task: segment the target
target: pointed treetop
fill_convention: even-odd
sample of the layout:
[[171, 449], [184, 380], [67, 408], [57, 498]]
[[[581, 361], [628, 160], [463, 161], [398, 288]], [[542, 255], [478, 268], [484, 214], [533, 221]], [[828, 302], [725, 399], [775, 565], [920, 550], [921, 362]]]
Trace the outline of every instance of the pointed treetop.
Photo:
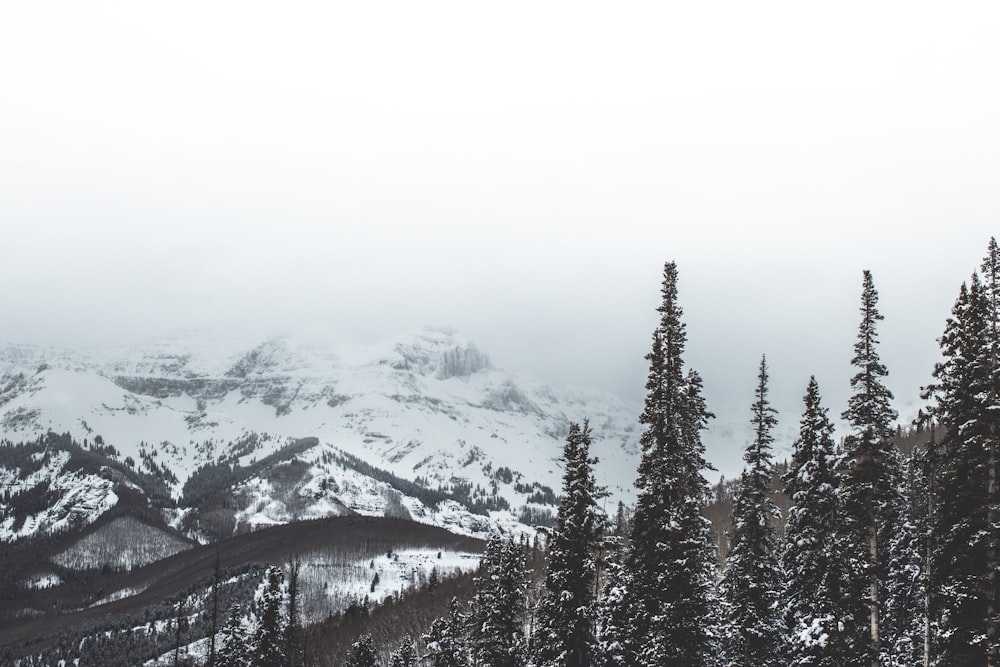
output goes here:
[[777, 422], [777, 410], [772, 407], [767, 398], [768, 388], [767, 383], [769, 378], [766, 363], [766, 355], [762, 355], [758, 375], [758, 382], [755, 391], [756, 399], [752, 406], [752, 415], [751, 422], [755, 429], [755, 440], [747, 449], [744, 455], [744, 460], [751, 466], [758, 466], [762, 460], [767, 458], [767, 454], [774, 439], [771, 433]]

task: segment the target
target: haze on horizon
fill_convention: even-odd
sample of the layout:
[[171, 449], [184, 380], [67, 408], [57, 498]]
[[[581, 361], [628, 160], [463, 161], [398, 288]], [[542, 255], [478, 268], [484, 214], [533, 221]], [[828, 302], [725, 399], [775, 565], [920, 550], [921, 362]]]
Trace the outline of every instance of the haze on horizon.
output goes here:
[[351, 5], [180, 2], [161, 4], [6, 3], [0, 10], [0, 221], [4, 250], [0, 264], [1, 341], [70, 346], [126, 345], [187, 329], [239, 337], [297, 333], [366, 342], [385, 340], [428, 324], [453, 326], [502, 365], [557, 383], [599, 387], [640, 402], [663, 262], [677, 261], [689, 338], [687, 362], [703, 374], [710, 408], [721, 418], [708, 455], [727, 476], [739, 471], [758, 358], [768, 354], [773, 401], [782, 411], [778, 454], [790, 444], [808, 376], [816, 373], [832, 416], [845, 408], [863, 268], [872, 270], [880, 293], [882, 353], [901, 412], [912, 415], [936, 359], [938, 337], [960, 285], [978, 264], [1000, 217], [1000, 88], [994, 84], [1000, 9], [990, 3], [843, 3], [823, 8], [788, 2], [667, 4], [508, 3], [491, 8], [460, 3]]

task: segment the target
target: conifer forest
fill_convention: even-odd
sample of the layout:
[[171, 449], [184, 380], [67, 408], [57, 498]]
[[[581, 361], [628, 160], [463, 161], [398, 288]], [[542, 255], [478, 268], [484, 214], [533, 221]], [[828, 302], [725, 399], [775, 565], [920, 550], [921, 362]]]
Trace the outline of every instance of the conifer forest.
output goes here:
[[[1000, 451], [1000, 248], [992, 238], [982, 264], [962, 286], [939, 341], [942, 358], [933, 370], [934, 383], [922, 391], [927, 404], [911, 427], [919, 442], [905, 457], [892, 440], [900, 429], [885, 380], [889, 372], [879, 359], [878, 294], [870, 271], [863, 274], [850, 400], [841, 415], [851, 429], [839, 442], [815, 377], [805, 387], [799, 434], [780, 486], [790, 505], [782, 518], [772, 487], [775, 411], [768, 402], [768, 367], [762, 356], [749, 418], [754, 430], [733, 500], [728, 552], [722, 565], [702, 512], [710, 490], [702, 473], [707, 468], [700, 433], [712, 416], [702, 397], [701, 379], [684, 361], [686, 339], [675, 263], [664, 267], [659, 325], [652, 335], [635, 508], [610, 523], [597, 510], [601, 487], [592, 474], [588, 424], [572, 426], [564, 451], [565, 474], [557, 523], [548, 538], [544, 569], [535, 597], [529, 598], [517, 545], [497, 537], [487, 548], [471, 605], [437, 621], [425, 639], [432, 665], [644, 666], [907, 666], [1000, 664], [998, 455]], [[534, 616], [529, 631], [510, 620], [528, 607]], [[360, 642], [351, 664], [367, 666]]]
[[[633, 504], [621, 502], [610, 512], [593, 453], [594, 431], [586, 415], [569, 425], [560, 456], [561, 489], [517, 483], [525, 491], [558, 507], [554, 517], [522, 512], [519, 524], [479, 523], [491, 536], [487, 541], [413, 523], [403, 505], [403, 491], [433, 507], [474, 505], [471, 488], [432, 490], [345, 455], [332, 461], [345, 473], [362, 474], [391, 490], [384, 517], [338, 519], [342, 523], [291, 522], [280, 531], [249, 532], [190, 550], [181, 533], [157, 532], [154, 502], [170, 503], [164, 475], [138, 474], [101, 440], [90, 446], [53, 434], [35, 443], [0, 447], [9, 464], [40, 471], [57, 450], [81, 471], [97, 466], [128, 495], [112, 526], [122, 535], [97, 556], [85, 539], [64, 553], [56, 574], [36, 575], [36, 589], [60, 584], [60, 575], [81, 589], [102, 575], [71, 574], [90, 560], [122, 557], [132, 543], [150, 541], [147, 562], [177, 554], [175, 593], [110, 623], [86, 611], [143, 592], [143, 584], [110, 596], [100, 591], [66, 607], [87, 623], [63, 627], [48, 640], [37, 630], [62, 618], [58, 604], [33, 627], [8, 608], [0, 620], [22, 634], [0, 650], [4, 665], [206, 665], [213, 667], [897, 667], [1000, 666], [1000, 246], [991, 238], [984, 258], [959, 289], [938, 341], [940, 352], [914, 420], [901, 422], [880, 354], [878, 289], [872, 272], [862, 272], [856, 336], [850, 355], [850, 394], [845, 406], [827, 405], [817, 379], [804, 369], [801, 416], [788, 460], [775, 458], [778, 411], [770, 404], [768, 356], [761, 354], [746, 417], [751, 429], [739, 478], [711, 486], [703, 434], [713, 417], [699, 373], [684, 361], [688, 340], [678, 266], [670, 261], [663, 270], [657, 325], [651, 335]], [[365, 596], [345, 595], [345, 608], [315, 614], [317, 591], [335, 583], [315, 576], [316, 561], [245, 555], [265, 542], [302, 552], [301, 540], [329, 534], [336, 529], [359, 563], [350, 570]], [[296, 441], [246, 468], [225, 461], [208, 465], [191, 477], [191, 507], [208, 507], [213, 517], [239, 496], [218, 494], [272, 464], [289, 476], [316, 438]], [[408, 592], [386, 593], [375, 562], [396, 563], [409, 544], [437, 552], [429, 577], [413, 568]], [[3, 552], [12, 573], [34, 572], [45, 542], [41, 537], [13, 541]], [[11, 488], [3, 496], [12, 514], [52, 502], [51, 496]], [[442, 549], [478, 554], [478, 568], [443, 569]], [[484, 516], [503, 500], [494, 492], [477, 501]], [[7, 581], [0, 589], [5, 602], [24, 592]], [[522, 475], [501, 467], [494, 478], [511, 484]], [[198, 530], [224, 530], [225, 523], [192, 524]], [[124, 566], [105, 560], [105, 576]], [[246, 454], [257, 439], [238, 444]]]

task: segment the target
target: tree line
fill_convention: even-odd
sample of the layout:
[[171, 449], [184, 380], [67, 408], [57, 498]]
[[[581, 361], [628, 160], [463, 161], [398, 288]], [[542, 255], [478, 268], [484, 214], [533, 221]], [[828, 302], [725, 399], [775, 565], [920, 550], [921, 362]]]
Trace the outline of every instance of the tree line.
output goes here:
[[[700, 434], [712, 417], [703, 398], [701, 377], [683, 361], [687, 338], [678, 299], [676, 264], [665, 265], [660, 313], [650, 352], [634, 512], [611, 530], [597, 503], [602, 491], [593, 479], [589, 426], [572, 424], [564, 450], [564, 478], [559, 510], [549, 538], [544, 577], [533, 600], [523, 565], [523, 552], [511, 538], [495, 538], [485, 551], [473, 598], [464, 609], [458, 604], [423, 635], [424, 654], [416, 654], [409, 639], [392, 655], [390, 665], [513, 667], [813, 666], [902, 667], [1000, 665], [1000, 507], [997, 483], [1000, 449], [1000, 250], [993, 238], [981, 266], [962, 287], [939, 342], [942, 354], [915, 425], [924, 441], [904, 456], [891, 440], [900, 430], [879, 352], [878, 295], [871, 272], [863, 272], [859, 328], [853, 350], [851, 396], [841, 416], [850, 429], [838, 443], [815, 376], [806, 387], [798, 436], [781, 480], [789, 502], [783, 535], [776, 529], [782, 515], [770, 492], [776, 412], [768, 401], [768, 366], [761, 357], [750, 421], [755, 433], [744, 454], [745, 468], [737, 482], [728, 540], [731, 549], [721, 570], [705, 507], [713, 499], [702, 472], [709, 468]], [[348, 666], [368, 667], [381, 664], [368, 638], [356, 642]]]

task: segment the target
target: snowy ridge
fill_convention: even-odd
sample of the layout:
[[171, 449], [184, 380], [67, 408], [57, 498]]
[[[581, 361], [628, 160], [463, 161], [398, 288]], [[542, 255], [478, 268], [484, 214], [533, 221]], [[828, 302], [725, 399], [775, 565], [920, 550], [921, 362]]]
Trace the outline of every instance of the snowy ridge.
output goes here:
[[[304, 485], [299, 494], [316, 495], [318, 481], [331, 473], [317, 464], [324, 452], [341, 450], [405, 479], [418, 479], [429, 488], [463, 484], [506, 499], [514, 516], [524, 508], [553, 509], [552, 504], [537, 504], [539, 488], [558, 489], [562, 470], [557, 465], [568, 423], [589, 417], [594, 433], [593, 452], [602, 459], [597, 473], [613, 494], [609, 502], [630, 496], [638, 449], [637, 406], [602, 392], [552, 387], [536, 379], [494, 368], [486, 354], [448, 329], [427, 329], [389, 345], [362, 349], [329, 349], [278, 338], [247, 345], [173, 339], [134, 349], [76, 351], [20, 346], [0, 347], [0, 436], [14, 442], [30, 440], [47, 431], [69, 432], [79, 439], [100, 437], [141, 470], [168, 472], [174, 497], [179, 497], [185, 481], [202, 465], [228, 460], [245, 465], [274, 453], [292, 438], [316, 436], [320, 447], [302, 457], [311, 467], [312, 486]], [[348, 484], [366, 484], [339, 471], [349, 499], [315, 498], [300, 509], [264, 500], [270, 491], [264, 479], [246, 481], [241, 491], [250, 500], [239, 521], [261, 523], [349, 511], [367, 514], [385, 513], [385, 502], [375, 487], [352, 493]], [[417, 519], [427, 508], [403, 506]], [[241, 447], [251, 433], [259, 435], [252, 447]]]
[[22, 470], [0, 466], [0, 484], [7, 498], [32, 492], [50, 499], [44, 506], [25, 516], [21, 522], [7, 512], [7, 500], [0, 501], [0, 541], [7, 542], [26, 537], [41, 534], [53, 534], [88, 525], [118, 503], [118, 496], [115, 492], [113, 482], [109, 479], [80, 471], [65, 471], [70, 459], [70, 453], [63, 451], [35, 455], [35, 461], [42, 465], [36, 470], [22, 476]]
[[441, 500], [432, 506], [387, 484], [350, 468], [338, 457], [339, 451], [326, 445], [317, 445], [291, 461], [279, 464], [236, 485], [234, 495], [237, 507], [234, 533], [295, 521], [354, 514], [406, 519], [441, 527], [458, 534], [486, 538], [494, 531], [519, 532], [524, 530], [509, 512], [495, 511], [482, 515], [473, 513], [460, 503], [453, 500]]

